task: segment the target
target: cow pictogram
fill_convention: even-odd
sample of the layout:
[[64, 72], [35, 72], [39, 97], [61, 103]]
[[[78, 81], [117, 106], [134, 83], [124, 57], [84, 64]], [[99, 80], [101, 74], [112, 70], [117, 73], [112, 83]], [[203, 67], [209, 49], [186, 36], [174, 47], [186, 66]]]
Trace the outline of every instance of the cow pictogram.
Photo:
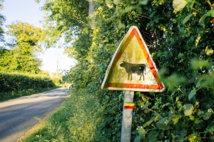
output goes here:
[[140, 79], [139, 79], [140, 81], [142, 76], [143, 76], [143, 80], [145, 80], [144, 73], [145, 71], [146, 73], [146, 65], [144, 64], [135, 64], [129, 63], [125, 61], [123, 61], [120, 65], [120, 66], [125, 68], [125, 69], [128, 74], [128, 81], [129, 79], [132, 80], [132, 74], [135, 73], [138, 75], [140, 75]]

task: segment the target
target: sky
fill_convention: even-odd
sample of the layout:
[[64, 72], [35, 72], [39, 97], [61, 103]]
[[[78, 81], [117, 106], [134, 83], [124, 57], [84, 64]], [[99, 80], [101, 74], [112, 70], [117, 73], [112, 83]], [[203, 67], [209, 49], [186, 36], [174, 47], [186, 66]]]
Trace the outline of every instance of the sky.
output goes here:
[[[42, 28], [42, 24], [44, 15], [44, 13], [41, 9], [42, 3], [38, 4], [33, 0], [4, 0], [3, 4], [3, 8], [1, 11], [2, 15], [5, 16], [6, 20], [4, 24], [6, 26], [11, 24], [16, 21], [19, 21], [28, 23], [37, 27], [38, 27]], [[68, 70], [73, 66], [75, 65], [76, 61], [65, 54], [63, 54], [64, 50], [65, 49], [59, 48], [51, 48], [47, 49], [44, 49], [44, 53], [43, 53], [38, 56], [42, 61], [42, 65], [41, 69], [47, 71], [54, 73], [58, 70]]]

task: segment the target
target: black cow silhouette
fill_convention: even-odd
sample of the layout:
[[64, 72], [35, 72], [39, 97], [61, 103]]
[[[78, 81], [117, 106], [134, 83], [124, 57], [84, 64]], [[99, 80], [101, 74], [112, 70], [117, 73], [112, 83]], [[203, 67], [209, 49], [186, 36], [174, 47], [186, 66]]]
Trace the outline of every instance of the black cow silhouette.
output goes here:
[[143, 77], [143, 81], [145, 79], [144, 76], [144, 72], [146, 72], [146, 65], [144, 64], [135, 64], [129, 63], [125, 61], [123, 61], [120, 65], [120, 66], [125, 68], [125, 69], [128, 74], [128, 81], [130, 77], [131, 81], [132, 79], [132, 75], [133, 73], [137, 73], [137, 75], [140, 75], [140, 79], [138, 80], [141, 80], [142, 75]]

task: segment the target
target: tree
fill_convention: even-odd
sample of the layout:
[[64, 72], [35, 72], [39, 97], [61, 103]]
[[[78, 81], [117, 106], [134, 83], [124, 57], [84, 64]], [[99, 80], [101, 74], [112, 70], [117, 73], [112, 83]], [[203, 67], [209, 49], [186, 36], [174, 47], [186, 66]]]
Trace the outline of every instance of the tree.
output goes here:
[[13, 56], [13, 52], [11, 50], [5, 49], [1, 49], [0, 56], [0, 71], [5, 71], [10, 72], [16, 70], [17, 66], [16, 58]]
[[[9, 26], [8, 34], [14, 36], [14, 41], [15, 39], [12, 49], [9, 51], [5, 52], [4, 56], [1, 56], [1, 60], [2, 60], [1, 64], [2, 70], [9, 71], [29, 72], [34, 73], [38, 73], [40, 69], [39, 68], [41, 64], [41, 60], [36, 57], [35, 52], [37, 52], [41, 50], [39, 46], [40, 39], [42, 34], [42, 30], [29, 24], [20, 22], [18, 22]], [[10, 64], [4, 65], [2, 64], [8, 63], [10, 62]], [[3, 57], [7, 56], [5, 55], [8, 55], [7, 59]]]
[[[83, 1], [73, 0], [68, 0], [70, 1], [64, 0], [60, 1], [56, 0], [51, 0], [53, 1], [46, 0], [46, 1], [42, 9], [47, 12], [46, 19], [46, 23], [44, 27], [45, 28], [45, 32], [43, 40], [44, 40], [46, 44], [45, 45], [46, 47], [50, 47], [54, 45], [61, 37], [63, 37], [67, 43], [71, 43], [71, 39], [73, 42], [73, 39], [77, 36], [80, 31], [87, 23], [87, 18], [89, 5], [88, 1], [84, 0]], [[35, 0], [38, 2], [41, 0]], [[75, 36], [71, 36], [74, 35], [75, 33]]]

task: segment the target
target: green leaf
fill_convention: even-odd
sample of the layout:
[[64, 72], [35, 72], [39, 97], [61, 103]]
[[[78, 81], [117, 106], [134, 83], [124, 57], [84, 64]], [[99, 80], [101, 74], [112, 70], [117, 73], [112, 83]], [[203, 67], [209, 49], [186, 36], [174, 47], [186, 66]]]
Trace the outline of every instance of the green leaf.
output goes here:
[[201, 80], [199, 80], [196, 85], [196, 86], [198, 89], [201, 85]]
[[188, 97], [189, 101], [190, 100], [194, 97], [196, 93], [196, 89], [194, 87], [189, 94]]
[[157, 119], [158, 121], [161, 116], [160, 114], [156, 113], [156, 116], [154, 118], [154, 122], [157, 122]]
[[141, 142], [141, 139], [144, 137], [140, 135], [141, 136], [137, 136], [134, 140], [134, 142]]
[[149, 133], [147, 139], [148, 142], [156, 142], [157, 136], [158, 136], [158, 132], [156, 131], [152, 131], [150, 132]]
[[157, 127], [162, 130], [167, 130], [168, 128], [168, 124], [169, 120], [168, 122], [168, 117], [165, 117], [163, 118], [159, 121], [156, 123]]
[[206, 120], [208, 120], [211, 116], [213, 114], [209, 113], [205, 113], [205, 115], [203, 115], [203, 119]]
[[173, 0], [173, 4], [174, 12], [176, 13], [181, 10], [186, 6], [187, 2], [184, 0]]
[[139, 3], [143, 5], [147, 5], [148, 1], [149, 0], [143, 0]]
[[208, 109], [208, 111], [203, 115], [203, 119], [206, 120], [208, 120], [211, 116], [213, 114], [213, 110], [212, 109]]
[[204, 67], [208, 67], [210, 64], [208, 60], [202, 60], [192, 59], [191, 61], [191, 65], [194, 70], [197, 70]]
[[213, 9], [209, 11], [207, 13], [208, 16], [214, 17], [214, 10]]
[[184, 21], [183, 19], [182, 24], [184, 24], [192, 17], [193, 13], [191, 14], [190, 14], [184, 18]]
[[185, 137], [187, 134], [187, 130], [181, 130], [180, 133], [181, 137]]
[[141, 128], [138, 128], [138, 133], [139, 135], [143, 136], [147, 133], [143, 127], [139, 127]]
[[214, 17], [214, 10], [211, 10], [209, 11], [205, 14], [199, 19], [199, 24], [203, 26], [206, 24], [205, 21], [206, 18], [210, 16], [210, 17]]
[[183, 107], [184, 115], [186, 116], [190, 116], [192, 113], [194, 108], [192, 104], [185, 104]]
[[158, 106], [160, 105], [156, 104], [152, 107], [152, 109], [156, 109], [160, 107]]
[[209, 133], [207, 132], [212, 133], [214, 132], [214, 126], [208, 126], [206, 129], [205, 133]]
[[204, 115], [204, 111], [199, 110], [197, 113], [198, 116], [200, 116]]
[[205, 24], [205, 20], [207, 16], [206, 14], [202, 16], [199, 20], [199, 24], [202, 26], [206, 25]]
[[149, 105], [150, 107], [151, 103], [149, 102], [145, 104], [142, 108], [143, 109], [148, 108]]
[[179, 75], [174, 73], [175, 74], [173, 74], [170, 76], [165, 80], [165, 84], [166, 84], [169, 90], [171, 90], [175, 89], [175, 87], [184, 82], [185, 82], [186, 79], [184, 77], [180, 76]]
[[177, 123], [182, 116], [178, 115], [176, 115], [171, 118], [173, 122], [173, 124], [177, 124]]
[[149, 125], [154, 121], [152, 120], [150, 120], [146, 122], [143, 126], [143, 128], [144, 128]]

